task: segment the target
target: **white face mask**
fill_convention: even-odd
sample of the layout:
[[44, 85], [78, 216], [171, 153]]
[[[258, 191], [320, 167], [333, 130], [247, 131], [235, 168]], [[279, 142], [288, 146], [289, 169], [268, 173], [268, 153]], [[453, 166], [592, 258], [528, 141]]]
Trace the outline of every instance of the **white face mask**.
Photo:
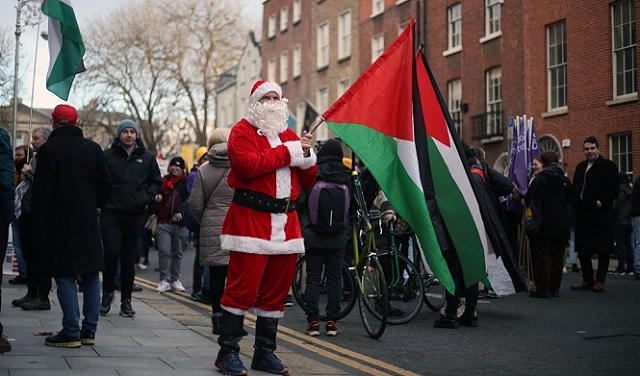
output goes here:
[[268, 101], [264, 103], [259, 103], [259, 102], [249, 106], [248, 111], [248, 121], [255, 126], [262, 135], [269, 136], [276, 135], [286, 130], [289, 113], [288, 106], [283, 101]]

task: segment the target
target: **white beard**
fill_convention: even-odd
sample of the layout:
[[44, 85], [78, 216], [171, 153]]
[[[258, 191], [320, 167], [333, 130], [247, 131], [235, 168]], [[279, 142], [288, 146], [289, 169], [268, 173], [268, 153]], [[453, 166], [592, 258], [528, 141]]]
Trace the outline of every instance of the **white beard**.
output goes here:
[[248, 111], [248, 121], [257, 128], [260, 133], [268, 137], [281, 133], [287, 129], [287, 122], [289, 115], [288, 105], [281, 101], [270, 101], [263, 104], [259, 103], [259, 102], [249, 106]]

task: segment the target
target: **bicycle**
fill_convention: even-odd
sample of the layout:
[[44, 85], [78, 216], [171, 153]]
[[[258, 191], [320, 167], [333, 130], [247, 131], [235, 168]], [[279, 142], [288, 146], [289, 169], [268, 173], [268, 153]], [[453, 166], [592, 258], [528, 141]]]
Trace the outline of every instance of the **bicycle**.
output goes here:
[[[382, 267], [378, 259], [373, 229], [370, 214], [367, 210], [357, 171], [352, 171], [356, 207], [352, 222], [352, 234], [354, 261], [354, 267], [343, 263], [343, 291], [352, 291], [351, 295], [343, 299], [339, 319], [343, 318], [350, 313], [354, 306], [357, 298], [360, 316], [366, 331], [370, 337], [376, 339], [381, 337], [385, 330], [388, 318], [389, 306], [387, 285]], [[304, 254], [297, 263], [292, 288], [294, 297], [299, 305], [306, 311], [303, 295], [304, 287], [304, 278], [305, 258]], [[327, 319], [324, 315], [320, 319]]]
[[[401, 232], [396, 231], [393, 222], [385, 222], [384, 225], [390, 236], [390, 247], [389, 251], [377, 254], [384, 270], [389, 292], [389, 314], [388, 323], [393, 324], [403, 324], [409, 322], [419, 314], [423, 302], [434, 311], [438, 311], [443, 307], [445, 300], [445, 289], [436, 276], [430, 273], [416, 236], [412, 230]], [[411, 241], [411, 246], [408, 239], [406, 249], [401, 251], [396, 240], [408, 236]]]

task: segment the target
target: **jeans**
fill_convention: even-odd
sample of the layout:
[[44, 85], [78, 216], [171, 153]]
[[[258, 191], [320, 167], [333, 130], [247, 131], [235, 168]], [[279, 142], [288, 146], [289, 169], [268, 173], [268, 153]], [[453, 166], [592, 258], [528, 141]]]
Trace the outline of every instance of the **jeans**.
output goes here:
[[634, 272], [636, 275], [640, 275], [640, 216], [631, 217], [633, 233], [633, 241], [632, 245], [634, 256]]
[[345, 248], [339, 249], [306, 249], [306, 274], [305, 304], [308, 309], [307, 316], [307, 321], [311, 322], [319, 319], [319, 297], [322, 278], [323, 266], [327, 285], [327, 299], [326, 314], [327, 320], [335, 321], [339, 315], [341, 309], [340, 305], [342, 294], [342, 265], [344, 258]]
[[570, 249], [570, 261], [572, 265], [577, 263], [577, 253], [575, 250], [575, 232], [574, 228], [571, 228], [570, 233], [569, 247]]
[[211, 288], [210, 277], [211, 273], [210, 268], [209, 266], [205, 266], [203, 267], [202, 268], [202, 280], [203, 278], [202, 284], [202, 288], [206, 290], [212, 290]]
[[80, 314], [75, 277], [61, 277], [55, 278], [57, 289], [57, 296], [63, 313], [62, 324], [64, 333], [71, 337], [79, 337], [81, 330], [96, 333], [99, 315], [100, 301], [100, 284], [98, 271], [95, 273], [85, 274], [81, 275], [84, 290], [83, 297], [83, 314], [82, 327], [80, 327]]
[[28, 278], [27, 264], [22, 250], [20, 238], [20, 231], [19, 222], [17, 218], [11, 222], [12, 234], [12, 243], [15, 254], [17, 259], [18, 267], [18, 274], [24, 278]]
[[157, 225], [157, 247], [159, 251], [159, 259], [160, 281], [174, 282], [179, 280], [181, 275], [181, 267], [183, 255], [183, 249], [188, 233], [188, 228], [175, 224], [162, 223]]
[[614, 226], [614, 234], [616, 245], [616, 249], [618, 256], [618, 265], [615, 271], [624, 272], [633, 272], [634, 258], [634, 253], [631, 241], [632, 235], [632, 230], [630, 227]]

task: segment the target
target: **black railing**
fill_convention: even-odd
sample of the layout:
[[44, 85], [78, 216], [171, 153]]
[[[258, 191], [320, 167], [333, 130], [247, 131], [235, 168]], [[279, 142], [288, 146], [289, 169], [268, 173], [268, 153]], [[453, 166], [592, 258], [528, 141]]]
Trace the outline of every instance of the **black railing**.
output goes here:
[[476, 115], [471, 117], [473, 132], [472, 138], [475, 140], [480, 140], [484, 142], [502, 141], [504, 139], [503, 113], [501, 110], [496, 112], [489, 112]]

